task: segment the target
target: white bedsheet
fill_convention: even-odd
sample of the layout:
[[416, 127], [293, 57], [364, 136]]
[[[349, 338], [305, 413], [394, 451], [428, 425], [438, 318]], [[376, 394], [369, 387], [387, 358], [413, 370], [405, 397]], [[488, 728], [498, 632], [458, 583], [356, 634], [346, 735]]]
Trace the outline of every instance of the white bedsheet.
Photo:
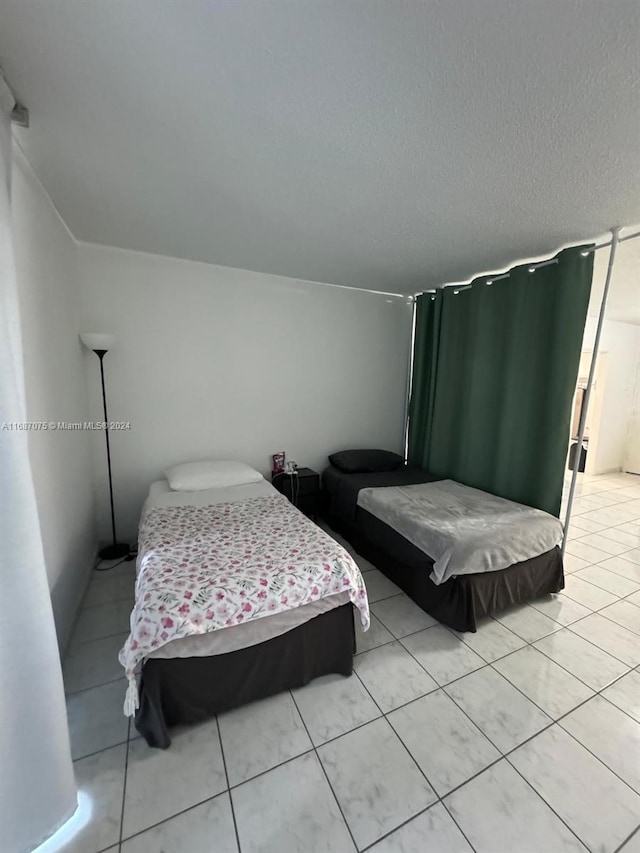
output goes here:
[[547, 513], [449, 480], [443, 480], [425, 484], [395, 487], [365, 488], [358, 493], [358, 505], [389, 526], [434, 560], [434, 567], [430, 576], [434, 583], [439, 584], [457, 575], [496, 571], [547, 552], [556, 546], [562, 538], [563, 528], [559, 520]]
[[[190, 636], [175, 640], [152, 652], [148, 657], [162, 659], [207, 656], [223, 654], [260, 643], [282, 634], [325, 612], [349, 601], [349, 593], [340, 593], [297, 608], [260, 619], [197, 636]], [[205, 490], [193, 492], [172, 491], [166, 479], [151, 484], [145, 507], [196, 506], [206, 506], [279, 494], [273, 486], [265, 480], [255, 483], [218, 489]]]

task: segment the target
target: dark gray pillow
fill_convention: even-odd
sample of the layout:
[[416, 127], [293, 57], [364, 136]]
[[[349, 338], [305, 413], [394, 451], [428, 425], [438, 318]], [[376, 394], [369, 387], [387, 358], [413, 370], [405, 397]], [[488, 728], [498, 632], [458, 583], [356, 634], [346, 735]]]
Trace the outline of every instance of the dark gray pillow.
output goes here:
[[395, 453], [377, 449], [368, 449], [364, 450], [348, 450], [335, 453], [328, 457], [330, 463], [344, 473], [371, 473], [392, 471], [404, 464], [404, 458]]

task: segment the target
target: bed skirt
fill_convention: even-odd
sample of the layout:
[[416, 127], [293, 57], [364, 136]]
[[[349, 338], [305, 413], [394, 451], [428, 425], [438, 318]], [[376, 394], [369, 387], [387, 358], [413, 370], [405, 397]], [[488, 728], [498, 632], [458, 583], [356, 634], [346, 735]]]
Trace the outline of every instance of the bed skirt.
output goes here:
[[429, 577], [433, 563], [426, 555], [389, 527], [365, 510], [358, 508], [357, 526], [346, 525], [340, 518], [328, 516], [327, 521], [331, 527], [346, 538], [361, 556], [368, 560], [394, 582], [424, 610], [440, 622], [456, 630], [476, 632], [478, 618], [564, 589], [563, 561], [559, 547], [499, 571], [462, 575], [436, 586]]
[[347, 676], [352, 672], [355, 643], [353, 605], [349, 602], [317, 616], [285, 633], [259, 644], [224, 654], [206, 657], [151, 659], [143, 664], [140, 688], [140, 705], [135, 718], [135, 726], [150, 746], [164, 749], [170, 745], [169, 728], [174, 725], [198, 723], [216, 714], [288, 689], [303, 686], [318, 676], [335, 673]]

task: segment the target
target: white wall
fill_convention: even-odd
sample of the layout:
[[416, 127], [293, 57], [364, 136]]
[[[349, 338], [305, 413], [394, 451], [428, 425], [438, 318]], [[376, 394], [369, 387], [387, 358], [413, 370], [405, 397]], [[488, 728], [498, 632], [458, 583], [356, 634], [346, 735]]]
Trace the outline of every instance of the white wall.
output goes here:
[[[119, 341], [105, 359], [110, 420], [131, 421], [131, 431], [111, 434], [117, 514], [123, 538], [135, 539], [140, 510], [150, 484], [172, 463], [203, 458], [238, 458], [268, 474], [271, 454], [282, 449], [299, 464], [322, 470], [330, 452], [351, 447], [380, 447], [401, 452], [412, 307], [406, 299], [93, 245], [79, 244], [79, 264], [82, 287], [82, 320], [85, 330], [114, 332]], [[99, 491], [101, 535], [109, 536], [104, 436], [94, 434], [94, 459]], [[101, 415], [97, 358], [87, 352], [86, 365], [92, 418]]]
[[[601, 412], [597, 429], [596, 457], [589, 459], [589, 470], [596, 474], [620, 470], [624, 467], [629, 451], [635, 383], [640, 359], [640, 326], [605, 319], [599, 350], [608, 353], [605, 371], [599, 371], [604, 383]], [[593, 349], [597, 322], [596, 317], [588, 317], [583, 340], [583, 349]]]
[[[83, 421], [88, 419], [88, 406], [81, 345], [78, 340], [79, 300], [77, 269], [77, 246], [19, 149], [15, 148], [12, 200], [17, 273], [25, 363], [26, 406], [29, 421]], [[29, 448], [48, 578], [60, 648], [65, 647], [92, 568], [97, 542], [96, 522], [89, 433], [46, 430], [29, 433]]]

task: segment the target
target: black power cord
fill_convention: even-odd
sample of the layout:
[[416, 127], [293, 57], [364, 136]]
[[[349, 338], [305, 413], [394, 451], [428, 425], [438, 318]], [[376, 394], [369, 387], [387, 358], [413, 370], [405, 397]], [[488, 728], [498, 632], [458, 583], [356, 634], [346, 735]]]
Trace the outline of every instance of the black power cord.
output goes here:
[[126, 557], [113, 564], [105, 565], [101, 566], [101, 562], [102, 563], [106, 561], [99, 560], [95, 563], [94, 570], [100, 572], [104, 572], [117, 567], [124, 563], [128, 558]]
[[292, 504], [297, 507], [299, 498], [299, 487], [298, 470], [294, 469], [293, 471], [287, 471], [285, 470], [272, 474], [272, 484], [275, 483], [278, 478], [283, 477], [289, 477], [291, 488], [291, 497], [290, 499]]
[[97, 560], [94, 566], [94, 571], [105, 572], [115, 568], [126, 562], [131, 562], [137, 559], [137, 548], [130, 551], [126, 556], [115, 563], [111, 563], [108, 565], [101, 565], [101, 563], [108, 562], [100, 559]]

